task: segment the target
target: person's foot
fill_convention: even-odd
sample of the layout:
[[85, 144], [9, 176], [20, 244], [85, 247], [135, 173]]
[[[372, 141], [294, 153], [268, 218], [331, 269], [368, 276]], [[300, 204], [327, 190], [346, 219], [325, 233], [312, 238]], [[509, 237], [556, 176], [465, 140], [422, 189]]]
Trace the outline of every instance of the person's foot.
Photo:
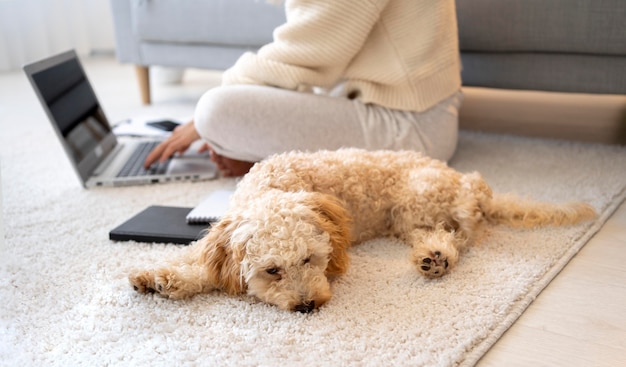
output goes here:
[[250, 162], [237, 160], [225, 157], [218, 154], [211, 150], [210, 153], [211, 159], [217, 166], [223, 177], [237, 177], [245, 175], [251, 169], [255, 162]]

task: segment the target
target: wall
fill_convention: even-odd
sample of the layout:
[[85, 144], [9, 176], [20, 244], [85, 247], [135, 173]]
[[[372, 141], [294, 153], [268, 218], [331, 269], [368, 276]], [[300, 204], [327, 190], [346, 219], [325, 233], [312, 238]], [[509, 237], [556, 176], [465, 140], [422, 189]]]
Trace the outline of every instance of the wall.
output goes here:
[[94, 52], [113, 52], [115, 47], [111, 12], [108, 0], [0, 0], [0, 71], [19, 69], [25, 64], [73, 48], [80, 54], [88, 54]]

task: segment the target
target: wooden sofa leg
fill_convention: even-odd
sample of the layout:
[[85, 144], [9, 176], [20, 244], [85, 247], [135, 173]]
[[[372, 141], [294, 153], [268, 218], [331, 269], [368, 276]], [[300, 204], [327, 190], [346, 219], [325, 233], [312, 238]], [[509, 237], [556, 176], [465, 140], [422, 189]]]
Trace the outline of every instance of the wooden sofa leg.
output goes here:
[[143, 104], [147, 105], [151, 103], [150, 90], [150, 85], [149, 68], [148, 66], [136, 65], [135, 68], [136, 73], [139, 84], [140, 91], [141, 95], [141, 99]]

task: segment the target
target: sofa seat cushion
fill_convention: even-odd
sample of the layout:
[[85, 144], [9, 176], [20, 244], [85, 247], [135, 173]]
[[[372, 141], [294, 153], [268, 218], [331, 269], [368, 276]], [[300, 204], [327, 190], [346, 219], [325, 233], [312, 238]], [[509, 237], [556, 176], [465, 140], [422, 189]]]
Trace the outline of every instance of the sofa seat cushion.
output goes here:
[[494, 88], [535, 90], [580, 93], [619, 94], [626, 94], [626, 56], [604, 56], [577, 54], [539, 53], [496, 53], [464, 52], [462, 56], [463, 68], [462, 72], [463, 84], [470, 86], [482, 86]]
[[132, 3], [135, 8], [133, 14], [133, 25], [135, 35], [142, 41], [165, 43], [229, 45], [247, 47], [256, 47], [271, 42], [272, 38], [271, 30], [286, 21], [283, 7], [269, 4], [264, 1], [240, 0], [188, 0], [182, 1], [160, 0], [136, 0]]

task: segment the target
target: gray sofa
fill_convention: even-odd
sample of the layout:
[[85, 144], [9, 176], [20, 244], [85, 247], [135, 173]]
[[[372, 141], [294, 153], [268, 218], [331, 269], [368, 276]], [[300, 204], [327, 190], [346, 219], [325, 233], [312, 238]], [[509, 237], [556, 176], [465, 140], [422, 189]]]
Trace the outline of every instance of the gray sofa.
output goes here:
[[[466, 97], [461, 112], [461, 126], [467, 128], [615, 143], [626, 143], [626, 0], [457, 0], [460, 48], [463, 65], [462, 77]], [[285, 21], [282, 7], [268, 4], [263, 0], [111, 0], [119, 62], [135, 63], [144, 103], [150, 103], [150, 86], [148, 68], [152, 66], [190, 67], [222, 70], [233, 64], [242, 52], [256, 49], [271, 41], [272, 30]], [[551, 108], [545, 109], [545, 101], [551, 101]]]
[[222, 70], [232, 65], [243, 52], [260, 48], [264, 44], [271, 42], [273, 29], [286, 21], [283, 7], [269, 4], [263, 0], [186, 0], [182, 1], [168, 0], [111, 0], [115, 34], [117, 56], [120, 62], [136, 64], [143, 103], [150, 103], [150, 85], [148, 68], [152, 66], [187, 67]]

